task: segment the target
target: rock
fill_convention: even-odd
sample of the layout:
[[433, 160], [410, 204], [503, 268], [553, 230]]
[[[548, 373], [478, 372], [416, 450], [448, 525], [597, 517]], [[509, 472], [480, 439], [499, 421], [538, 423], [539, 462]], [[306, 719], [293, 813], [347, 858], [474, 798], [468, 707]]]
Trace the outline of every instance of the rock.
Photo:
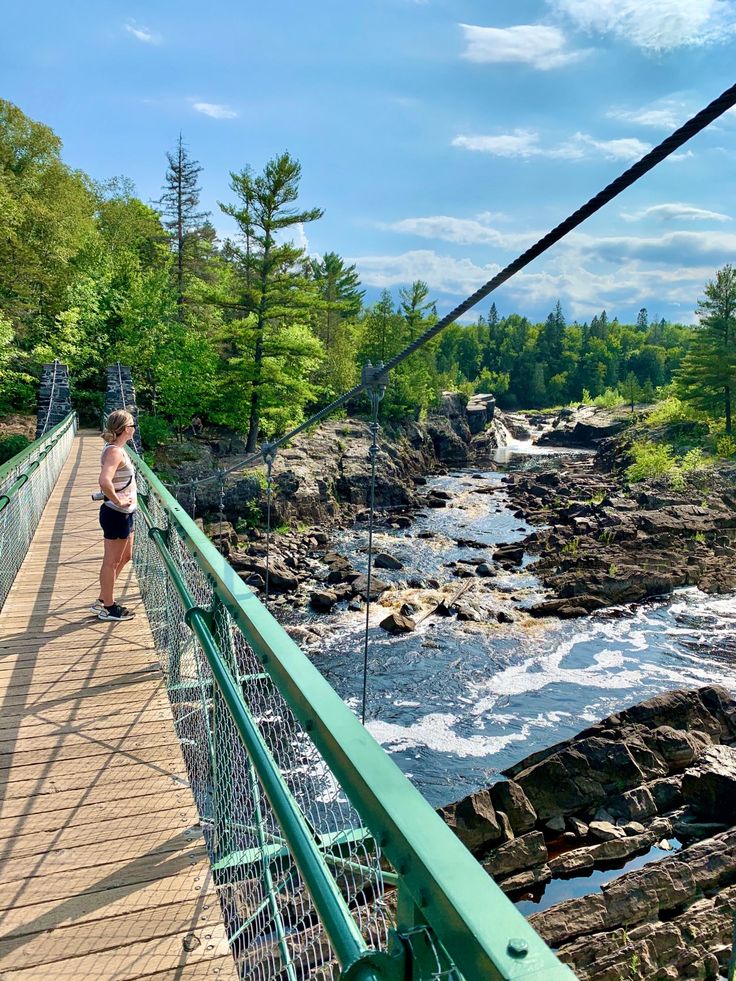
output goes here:
[[407, 633], [413, 631], [416, 625], [413, 619], [398, 612], [393, 612], [380, 622], [380, 627], [390, 633], [395, 634]]
[[[269, 565], [268, 578], [270, 588], [277, 592], [294, 592], [299, 586], [299, 577], [281, 561], [272, 558]], [[238, 556], [238, 565], [234, 563], [231, 555], [231, 562], [239, 572], [243, 570], [258, 575], [265, 584], [266, 576], [266, 564], [265, 559], [241, 555]]]
[[514, 893], [529, 889], [534, 886], [546, 883], [550, 881], [552, 877], [552, 873], [549, 865], [545, 864], [544, 865], [518, 872], [507, 877], [499, 881], [498, 884], [505, 893]]
[[682, 799], [693, 808], [700, 816], [710, 820], [719, 821], [727, 817], [732, 824], [736, 818], [736, 747], [721, 745], [709, 747], [703, 751], [695, 766], [685, 771], [682, 781]]
[[697, 758], [704, 744], [704, 740], [698, 738], [693, 734], [672, 728], [672, 726], [667, 725], [658, 727], [646, 735], [646, 742], [652, 749], [667, 762], [669, 771], [683, 770]]
[[482, 562], [475, 568], [475, 574], [481, 577], [492, 577], [496, 576], [496, 569], [492, 565], [487, 562]]
[[373, 563], [376, 568], [395, 570], [403, 569], [403, 563], [393, 556], [387, 553], [379, 552], [374, 556]]
[[324, 590], [314, 590], [310, 596], [310, 602], [311, 606], [320, 611], [329, 612], [334, 606], [338, 600], [338, 598], [335, 592]]
[[506, 562], [514, 564], [520, 564], [523, 558], [524, 550], [522, 546], [512, 545], [499, 547], [493, 554], [494, 561], [502, 562]]
[[628, 819], [647, 818], [657, 813], [657, 807], [648, 786], [642, 786], [631, 790], [610, 800], [607, 805], [611, 815], [617, 818]]
[[556, 947], [576, 937], [593, 933], [605, 929], [606, 907], [602, 894], [594, 894], [560, 903], [540, 913], [533, 914], [529, 919], [530, 923], [549, 945]]
[[682, 795], [681, 791], [682, 777], [678, 775], [665, 778], [661, 778], [651, 782], [648, 786], [649, 791], [654, 801], [656, 808], [659, 813], [667, 812], [673, 810], [682, 803]]
[[490, 789], [490, 796], [496, 810], [504, 812], [508, 817], [511, 826], [515, 835], [521, 835], [533, 829], [536, 823], [537, 817], [533, 807], [520, 786], [513, 780], [496, 782]]
[[585, 838], [589, 832], [589, 826], [585, 822], [574, 816], [567, 817], [567, 824], [576, 835], [581, 838]]
[[502, 838], [503, 832], [491, 800], [490, 793], [486, 790], [468, 796], [460, 801], [438, 810], [441, 816], [458, 837], [470, 850], [481, 851]]
[[[367, 598], [368, 584], [367, 575], [363, 574], [359, 574], [352, 580], [352, 589], [354, 595]], [[389, 588], [390, 585], [372, 575], [371, 580], [371, 600], [374, 600]]]
[[548, 857], [546, 844], [542, 832], [534, 831], [498, 846], [483, 861], [483, 866], [492, 876], [503, 876], [516, 871], [540, 865], [546, 862]]
[[554, 835], [561, 835], [565, 830], [565, 818], [560, 815], [556, 815], [547, 821], [544, 826], [545, 830]]
[[642, 823], [635, 821], [630, 821], [622, 826], [625, 833], [628, 837], [644, 834], [646, 830]]
[[623, 828], [618, 827], [606, 821], [592, 821], [589, 826], [589, 831], [591, 835], [601, 841], [607, 841], [618, 838], [626, 838], [626, 833]]

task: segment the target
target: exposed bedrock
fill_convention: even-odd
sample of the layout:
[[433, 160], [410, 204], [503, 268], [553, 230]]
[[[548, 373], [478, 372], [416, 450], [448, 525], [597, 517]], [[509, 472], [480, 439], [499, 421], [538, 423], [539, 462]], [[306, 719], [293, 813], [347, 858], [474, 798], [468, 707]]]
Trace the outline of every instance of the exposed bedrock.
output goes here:
[[[717, 978], [728, 962], [736, 901], [736, 701], [727, 689], [715, 685], [660, 695], [615, 714], [563, 742], [532, 755], [506, 770], [502, 781], [441, 810], [442, 816], [507, 893], [515, 900], [556, 880], [589, 875], [595, 868], [625, 867], [598, 891], [553, 905], [529, 918], [535, 927], [582, 981], [612, 981], [632, 977], [646, 979]], [[626, 862], [647, 853], [648, 865], [626, 872]]]

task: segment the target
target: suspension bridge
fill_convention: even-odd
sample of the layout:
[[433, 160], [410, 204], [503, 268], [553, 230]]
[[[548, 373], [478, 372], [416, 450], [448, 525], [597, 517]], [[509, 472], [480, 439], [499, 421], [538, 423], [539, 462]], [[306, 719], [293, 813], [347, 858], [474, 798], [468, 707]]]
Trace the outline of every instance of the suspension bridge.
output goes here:
[[[102, 552], [96, 507], [88, 500], [99, 475], [99, 433], [78, 430], [63, 366], [52, 365], [43, 381], [36, 441], [0, 468], [0, 910], [0, 977], [5, 981], [27, 978], [148, 979], [233, 978], [287, 981], [480, 981], [555, 981], [573, 977], [371, 736], [198, 527], [174, 495], [135, 452], [139, 492], [133, 567], [118, 585], [137, 618], [121, 623], [100, 622], [90, 613]], [[294, 431], [238, 463], [269, 462], [282, 443], [364, 391], [371, 395], [374, 448], [381, 391], [397, 364], [736, 103], [735, 85], [384, 366], [366, 368], [361, 383]], [[118, 365], [119, 407], [132, 401]]]

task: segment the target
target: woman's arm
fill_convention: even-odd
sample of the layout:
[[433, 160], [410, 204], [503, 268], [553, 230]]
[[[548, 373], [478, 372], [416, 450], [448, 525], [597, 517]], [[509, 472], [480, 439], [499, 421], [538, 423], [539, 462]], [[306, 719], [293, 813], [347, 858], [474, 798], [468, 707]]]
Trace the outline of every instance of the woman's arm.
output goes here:
[[113, 477], [123, 459], [123, 452], [119, 447], [113, 446], [104, 453], [103, 461], [99, 481], [100, 488], [109, 500], [118, 507], [127, 507], [133, 501], [130, 492], [121, 492], [120, 496], [115, 490], [113, 483]]

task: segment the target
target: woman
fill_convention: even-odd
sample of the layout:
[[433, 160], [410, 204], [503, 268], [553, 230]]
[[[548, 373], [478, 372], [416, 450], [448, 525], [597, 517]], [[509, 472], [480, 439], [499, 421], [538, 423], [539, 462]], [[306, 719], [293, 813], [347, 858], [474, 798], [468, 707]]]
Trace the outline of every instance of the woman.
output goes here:
[[100, 597], [91, 609], [102, 620], [119, 621], [132, 619], [136, 614], [114, 601], [115, 582], [124, 566], [129, 562], [132, 556], [134, 518], [137, 505], [137, 492], [134, 467], [124, 447], [134, 437], [135, 427], [132, 415], [124, 410], [115, 410], [108, 416], [105, 430], [102, 435], [106, 445], [101, 452], [101, 469], [99, 485], [106, 498], [100, 509], [99, 518], [104, 537], [104, 556], [100, 574]]

